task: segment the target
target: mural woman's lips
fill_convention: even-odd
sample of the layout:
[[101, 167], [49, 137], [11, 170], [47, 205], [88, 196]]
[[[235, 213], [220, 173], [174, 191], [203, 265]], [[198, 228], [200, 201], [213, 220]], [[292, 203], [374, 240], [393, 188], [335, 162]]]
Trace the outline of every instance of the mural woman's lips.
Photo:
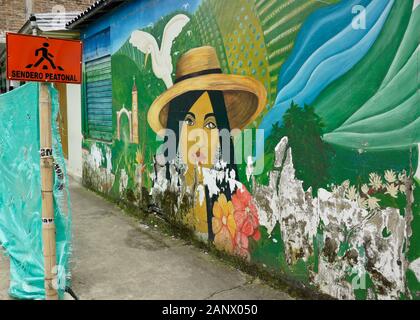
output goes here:
[[206, 164], [207, 162], [207, 157], [205, 152], [198, 150], [196, 154], [197, 156], [197, 158], [200, 164]]
[[196, 163], [200, 165], [206, 164], [207, 162], [207, 157], [205, 153], [201, 150], [197, 150], [196, 152], [192, 152], [190, 158], [190, 159], [194, 160], [192, 161], [194, 164]]

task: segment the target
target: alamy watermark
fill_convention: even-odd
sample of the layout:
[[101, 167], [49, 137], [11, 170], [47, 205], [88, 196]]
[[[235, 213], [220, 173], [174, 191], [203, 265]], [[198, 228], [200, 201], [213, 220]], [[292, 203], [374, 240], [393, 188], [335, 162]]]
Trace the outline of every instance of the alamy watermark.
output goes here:
[[183, 159], [185, 165], [189, 165], [212, 166], [221, 161], [228, 164], [246, 164], [253, 167], [253, 175], [258, 175], [264, 172], [264, 151], [257, 155], [255, 150], [264, 150], [264, 130], [260, 129], [246, 129], [242, 130], [236, 129], [229, 130], [225, 129], [218, 130], [218, 134], [209, 134], [207, 130], [199, 128], [190, 130], [186, 133], [182, 131], [183, 122], [179, 122], [179, 132], [169, 129], [162, 129], [157, 135], [157, 141], [162, 143], [156, 152], [160, 157], [162, 166], [168, 164], [175, 159]]
[[352, 27], [355, 30], [364, 30], [367, 28], [366, 23], [366, 9], [364, 6], [360, 5], [356, 5], [352, 7], [352, 14], [356, 16], [353, 17], [352, 24], [351, 23]]

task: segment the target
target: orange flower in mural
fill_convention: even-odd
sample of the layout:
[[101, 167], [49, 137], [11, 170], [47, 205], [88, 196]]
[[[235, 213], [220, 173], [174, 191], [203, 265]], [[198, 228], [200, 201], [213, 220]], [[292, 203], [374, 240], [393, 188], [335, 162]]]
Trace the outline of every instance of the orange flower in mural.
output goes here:
[[248, 247], [249, 243], [248, 236], [245, 235], [245, 234], [240, 231], [239, 230], [236, 234], [235, 239], [235, 248], [234, 250], [235, 254], [248, 260], [250, 259], [250, 255]]
[[228, 202], [226, 197], [223, 193], [218, 197], [218, 201], [214, 203], [213, 209], [212, 228], [215, 236], [214, 241], [215, 246], [220, 250], [226, 251], [229, 253], [233, 253], [234, 247], [234, 239], [236, 230], [236, 226], [234, 216], [234, 210], [233, 205], [231, 201]]
[[245, 237], [253, 237], [257, 242], [260, 238], [258, 212], [253, 202], [251, 194], [243, 187], [242, 189], [238, 189], [232, 197], [232, 202], [234, 206], [234, 215], [235, 221], [237, 228], [238, 233], [241, 233], [243, 236], [238, 237], [236, 242], [244, 248], [248, 249], [248, 238], [245, 242]]

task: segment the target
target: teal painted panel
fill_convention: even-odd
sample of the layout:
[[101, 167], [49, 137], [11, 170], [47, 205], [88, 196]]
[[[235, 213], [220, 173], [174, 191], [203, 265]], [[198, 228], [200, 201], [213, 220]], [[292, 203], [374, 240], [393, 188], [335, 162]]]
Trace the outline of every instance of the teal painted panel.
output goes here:
[[109, 55], [98, 59], [93, 60], [86, 63], [86, 96], [87, 114], [88, 134], [90, 138], [110, 141], [112, 138], [112, 91], [111, 68], [111, 59]]

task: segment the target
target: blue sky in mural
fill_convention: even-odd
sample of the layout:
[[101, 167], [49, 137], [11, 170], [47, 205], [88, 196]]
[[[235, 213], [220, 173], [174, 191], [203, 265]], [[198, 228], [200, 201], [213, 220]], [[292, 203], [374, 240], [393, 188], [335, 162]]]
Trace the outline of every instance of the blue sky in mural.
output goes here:
[[[336, 10], [322, 9], [315, 13], [306, 21], [292, 54], [281, 71], [279, 77], [279, 93], [274, 106], [263, 119], [259, 128], [265, 130], [265, 139], [271, 134], [273, 124], [282, 121], [283, 115], [293, 101], [301, 106], [312, 103], [321, 92], [332, 82], [347, 72], [364, 57], [378, 37], [395, 0], [373, 0], [366, 6], [366, 29], [353, 29], [351, 23], [355, 16], [351, 11], [355, 3], [365, 3], [365, 1], [345, 1], [335, 6]], [[330, 31], [321, 37], [313, 36], [313, 32], [319, 28]], [[337, 15], [340, 15], [341, 22], [337, 24]], [[257, 154], [261, 154], [262, 150], [257, 150]], [[324, 36], [328, 33], [328, 38]]]
[[145, 0], [141, 7], [133, 3], [129, 4], [123, 9], [119, 15], [121, 17], [115, 17], [112, 35], [113, 39], [113, 43], [112, 54], [119, 50], [124, 43], [128, 40], [133, 30], [144, 28], [153, 24], [163, 17], [177, 10], [182, 10], [193, 14], [202, 0], [163, 0], [159, 1], [151, 0]]

